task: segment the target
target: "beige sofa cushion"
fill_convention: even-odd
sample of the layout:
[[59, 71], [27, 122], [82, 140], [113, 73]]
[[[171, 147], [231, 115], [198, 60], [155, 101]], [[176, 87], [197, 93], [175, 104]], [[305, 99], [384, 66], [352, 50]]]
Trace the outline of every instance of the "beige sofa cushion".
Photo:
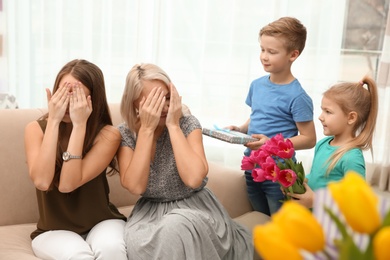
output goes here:
[[31, 241], [30, 236], [31, 232], [36, 229], [36, 224], [22, 224], [18, 225], [13, 225], [4, 227], [0, 227], [0, 237], [8, 239], [2, 239], [0, 245], [0, 259], [3, 260], [9, 259], [9, 260], [13, 259], [17, 260], [21, 259], [26, 260], [38, 260], [39, 258], [35, 257], [31, 247]]

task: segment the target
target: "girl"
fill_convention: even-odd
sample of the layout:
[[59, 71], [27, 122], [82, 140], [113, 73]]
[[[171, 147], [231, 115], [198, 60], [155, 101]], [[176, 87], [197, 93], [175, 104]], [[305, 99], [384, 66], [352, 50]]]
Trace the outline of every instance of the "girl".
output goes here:
[[323, 126], [323, 133], [327, 136], [316, 144], [311, 173], [307, 175], [308, 183], [305, 185], [307, 190], [305, 194], [289, 194], [304, 206], [312, 208], [314, 199], [314, 191], [320, 188], [325, 188], [330, 181], [338, 181], [343, 178], [346, 172], [351, 170], [356, 172], [365, 177], [365, 162], [362, 150], [366, 150], [370, 149], [372, 154], [372, 140], [376, 122], [378, 107], [378, 98], [376, 83], [370, 78], [366, 76], [363, 80], [357, 83], [341, 83], [334, 86], [327, 90], [323, 95], [321, 106], [322, 112], [319, 118]]
[[73, 60], [64, 66], [57, 76], [52, 93], [47, 88], [48, 113], [41, 118], [28, 124], [25, 131], [25, 145], [29, 174], [36, 188], [37, 199], [40, 215], [36, 230], [31, 234], [32, 242], [32, 247], [36, 256], [43, 259], [126, 259], [126, 249], [123, 238], [124, 227], [126, 219], [109, 200], [109, 189], [106, 175], [107, 167], [115, 168], [115, 162], [114, 157], [120, 143], [120, 133], [112, 124], [106, 97], [103, 74], [97, 66], [85, 60]]

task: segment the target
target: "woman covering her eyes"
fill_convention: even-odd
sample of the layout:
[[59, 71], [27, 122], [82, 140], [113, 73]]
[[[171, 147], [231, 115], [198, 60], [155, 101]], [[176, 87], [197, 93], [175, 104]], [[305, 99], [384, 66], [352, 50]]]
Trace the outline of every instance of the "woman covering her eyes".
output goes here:
[[210, 190], [206, 188], [208, 167], [203, 145], [201, 126], [199, 122], [193, 115], [183, 114], [181, 98], [167, 74], [155, 64], [137, 64], [128, 73], [121, 103], [121, 114], [125, 121], [119, 128], [123, 139], [118, 151], [119, 171], [122, 185], [132, 193], [142, 195], [128, 219], [125, 229], [125, 238], [129, 259], [168, 259], [172, 260], [195, 259], [253, 259], [253, 246], [250, 232], [231, 219], [228, 214]]

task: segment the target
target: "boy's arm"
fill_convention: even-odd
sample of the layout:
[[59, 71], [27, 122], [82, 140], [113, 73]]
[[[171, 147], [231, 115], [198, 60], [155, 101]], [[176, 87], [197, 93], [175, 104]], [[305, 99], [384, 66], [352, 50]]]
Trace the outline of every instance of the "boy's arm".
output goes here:
[[296, 151], [297, 150], [309, 149], [314, 147], [316, 143], [316, 135], [314, 123], [313, 121], [310, 121], [306, 122], [296, 122], [297, 127], [299, 132], [299, 135], [289, 138], [293, 144]]

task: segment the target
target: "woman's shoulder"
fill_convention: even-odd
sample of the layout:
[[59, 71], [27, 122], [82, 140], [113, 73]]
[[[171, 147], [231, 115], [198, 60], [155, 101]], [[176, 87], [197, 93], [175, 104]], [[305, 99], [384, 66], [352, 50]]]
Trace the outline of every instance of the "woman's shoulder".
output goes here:
[[122, 123], [118, 125], [117, 128], [121, 135], [124, 136], [131, 136], [131, 132], [129, 128], [126, 123]]
[[196, 127], [197, 128], [201, 128], [201, 126], [200, 122], [194, 115], [190, 114], [191, 115], [185, 115], [181, 117], [180, 122], [181, 126], [192, 125]]
[[28, 123], [27, 124], [25, 127], [25, 133], [38, 131], [39, 132], [43, 133], [44, 130], [46, 126], [47, 120], [45, 119], [43, 120], [35, 120]]
[[199, 120], [193, 115], [184, 115], [180, 120], [180, 127], [185, 135], [187, 136], [189, 134], [193, 131], [197, 129], [202, 129], [202, 127]]
[[119, 129], [112, 125], [105, 125], [101, 130], [99, 134], [99, 136], [103, 136], [109, 140], [112, 141], [117, 141], [121, 139], [121, 135]]

